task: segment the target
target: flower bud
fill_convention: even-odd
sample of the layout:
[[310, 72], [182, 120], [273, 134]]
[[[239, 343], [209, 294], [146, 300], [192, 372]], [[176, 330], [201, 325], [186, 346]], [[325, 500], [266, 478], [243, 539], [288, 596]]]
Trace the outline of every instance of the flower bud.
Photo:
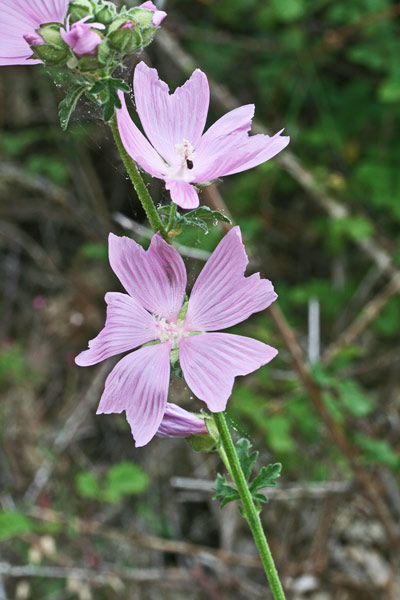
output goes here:
[[151, 22], [150, 24], [157, 28], [168, 14], [164, 11], [159, 11], [152, 1], [148, 0], [139, 6], [139, 9], [143, 10], [147, 10], [148, 12], [152, 13], [151, 18]]
[[103, 29], [105, 28], [104, 24], [93, 22], [88, 23], [86, 22], [91, 16], [81, 19], [81, 20], [70, 25], [69, 20], [68, 21], [66, 29], [61, 29], [60, 32], [61, 36], [64, 41], [73, 51], [78, 57], [87, 56], [95, 56], [97, 52], [97, 48], [101, 43], [103, 38], [94, 28], [99, 29]]
[[166, 408], [162, 422], [156, 434], [161, 437], [180, 437], [191, 438], [199, 436], [208, 437], [207, 433], [207, 429], [205, 425], [204, 420], [193, 414], [172, 403], [167, 403]]
[[44, 39], [35, 31], [31, 32], [33, 33], [28, 33], [23, 36], [28, 45], [32, 46], [36, 46], [43, 45], [44, 43]]
[[68, 14], [70, 18], [70, 22], [74, 23], [86, 17], [93, 15], [95, 8], [94, 3], [90, 0], [72, 0], [69, 5]]
[[39, 58], [44, 63], [51, 66], [63, 66], [68, 60], [70, 56], [68, 47], [64, 42], [61, 35], [59, 25], [47, 25], [40, 28], [36, 35], [29, 35], [29, 39], [25, 40], [32, 44], [31, 45], [35, 56]]
[[67, 46], [63, 40], [60, 30], [60, 25], [46, 25], [39, 28], [37, 33], [42, 39], [48, 45], [54, 48], [59, 49], [67, 50]]
[[134, 20], [130, 20], [121, 17], [121, 18], [115, 20], [110, 27], [108, 36], [107, 37], [110, 47], [122, 54], [129, 54], [139, 49], [142, 45], [142, 37], [140, 29]]
[[115, 5], [111, 2], [102, 2], [98, 8], [97, 7], [94, 16], [95, 20], [100, 22], [106, 25], [108, 25], [113, 22], [117, 14]]

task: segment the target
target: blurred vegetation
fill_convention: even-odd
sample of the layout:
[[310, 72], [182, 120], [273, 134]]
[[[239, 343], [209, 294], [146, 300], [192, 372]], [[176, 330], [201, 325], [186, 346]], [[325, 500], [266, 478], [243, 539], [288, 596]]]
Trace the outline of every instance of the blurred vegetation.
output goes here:
[[[169, 482], [175, 475], [212, 480], [221, 466], [215, 456], [198, 456], [181, 440], [155, 440], [147, 448], [136, 450], [123, 416], [94, 417], [102, 385], [93, 386], [96, 369], [77, 369], [72, 359], [104, 324], [104, 292], [121, 289], [107, 263], [107, 232], [127, 233], [115, 219], [116, 211], [144, 225], [144, 216], [120, 164], [109, 133], [89, 104], [82, 103], [67, 133], [62, 133], [57, 122], [57, 105], [64, 93], [41, 68], [9, 67], [0, 71], [0, 245], [1, 249], [0, 346], [0, 555], [12, 564], [78, 564], [91, 570], [103, 565], [194, 569], [197, 558], [169, 551], [162, 555], [130, 539], [128, 533], [146, 534], [251, 554], [246, 530], [236, 523], [233, 512], [213, 513], [209, 496], [199, 494], [194, 501], [179, 495]], [[388, 279], [358, 246], [375, 239], [400, 267], [400, 136], [400, 7], [390, 0], [176, 0], [168, 3], [165, 25], [209, 76], [227, 87], [242, 104], [256, 103], [256, 119], [274, 132], [284, 127], [292, 139], [289, 148], [314, 176], [316, 189], [335, 197], [350, 213], [333, 221], [276, 159], [250, 171], [227, 178], [217, 187], [246, 239], [252, 269], [273, 280], [281, 306], [307, 357], [309, 303], [313, 298], [320, 305], [321, 355], [358, 318], [366, 304], [384, 288]], [[386, 299], [372, 321], [350, 345], [343, 346], [330, 364], [312, 364], [312, 380], [321, 388], [326, 409], [355, 449], [357, 464], [369, 472], [397, 523], [400, 517], [397, 503], [400, 465], [400, 388], [399, 365], [400, 298], [397, 292]], [[266, 311], [231, 331], [255, 337], [280, 349], [276, 360], [248, 377], [238, 379], [229, 406], [229, 417], [238, 437], [249, 436], [264, 462], [282, 462], [282, 485], [326, 485], [333, 481], [354, 483], [354, 472], [331, 438], [291, 362], [288, 352]], [[367, 532], [380, 523], [359, 487], [348, 496], [311, 498], [300, 502], [271, 502], [262, 510], [284, 579], [313, 572], [326, 599], [392, 598], [365, 567], [352, 567], [344, 549], [355, 545], [345, 534], [361, 518]], [[257, 571], [232, 566], [229, 582], [208, 565], [190, 585], [174, 588], [161, 581], [149, 584], [112, 582], [107, 586], [66, 587], [62, 580], [39, 578], [29, 580], [29, 596], [17, 596], [20, 579], [5, 580], [10, 598], [56, 599], [161, 598], [256, 598], [264, 577]], [[156, 41], [141, 57], [156, 67], [172, 89], [185, 81], [181, 71]], [[177, 240], [192, 248], [212, 250], [222, 234], [217, 226], [207, 234], [189, 227]], [[181, 381], [173, 379], [173, 400], [191, 410], [201, 409]], [[68, 444], [58, 437], [82, 405], [88, 410]], [[147, 180], [156, 203], [166, 205], [170, 199], [160, 182]], [[390, 545], [381, 534], [369, 546], [389, 563]], [[42, 465], [50, 465], [48, 481], [36, 488], [32, 483]], [[92, 538], [77, 522], [101, 523]], [[186, 259], [192, 283], [202, 262]], [[211, 102], [208, 124], [223, 114], [222, 108]], [[50, 536], [57, 548], [53, 553], [43, 549], [43, 540]], [[110, 527], [128, 537], [123, 541], [105, 533]], [[322, 567], [313, 558], [316, 548], [326, 555]], [[235, 533], [229, 538], [225, 529], [233, 519]], [[332, 583], [330, 571], [347, 575]], [[131, 62], [122, 76], [129, 79], [135, 62]], [[296, 600], [307, 596], [291, 591]], [[146, 246], [148, 239], [133, 235]], [[324, 526], [326, 539], [318, 538]]]

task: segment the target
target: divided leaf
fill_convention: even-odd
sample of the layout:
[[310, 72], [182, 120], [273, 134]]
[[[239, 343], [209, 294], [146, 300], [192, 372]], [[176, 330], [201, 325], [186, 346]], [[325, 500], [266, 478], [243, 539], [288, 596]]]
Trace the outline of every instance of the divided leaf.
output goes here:
[[[272, 487], [276, 486], [276, 479], [280, 476], [282, 465], [278, 462], [267, 466], [263, 466], [251, 482], [249, 486], [249, 490], [253, 499], [260, 511], [260, 502], [268, 502], [267, 496], [259, 491], [266, 487]], [[250, 452], [251, 444], [248, 439], [242, 438], [236, 443], [235, 447], [236, 453], [246, 480], [248, 482], [259, 455], [258, 451]], [[241, 499], [238, 490], [227, 483], [226, 477], [219, 474], [212, 488], [217, 491], [213, 498], [221, 500], [221, 509], [230, 502]]]
[[[170, 225], [170, 230], [176, 230], [180, 232], [182, 225], [196, 227], [207, 233], [211, 224], [216, 224], [217, 221], [221, 221], [231, 223], [231, 220], [225, 215], [218, 211], [212, 210], [208, 207], [203, 206], [180, 215], [177, 209], [173, 221]], [[168, 225], [170, 218], [172, 205], [158, 207], [158, 211], [165, 225]]]
[[217, 478], [213, 485], [213, 489], [217, 492], [213, 497], [213, 499], [219, 499], [221, 502], [221, 509], [230, 502], [241, 499], [240, 498], [238, 491], [227, 483], [226, 477], [219, 474], [217, 474]]
[[249, 440], [245, 438], [241, 438], [236, 444], [235, 449], [240, 463], [246, 479], [246, 481], [249, 481], [250, 476], [258, 458], [259, 452], [255, 451], [250, 454], [249, 453], [251, 446], [251, 444]]
[[66, 131], [72, 114], [76, 107], [78, 101], [81, 96], [89, 87], [88, 83], [77, 82], [69, 88], [65, 97], [59, 104], [59, 117], [62, 130]]

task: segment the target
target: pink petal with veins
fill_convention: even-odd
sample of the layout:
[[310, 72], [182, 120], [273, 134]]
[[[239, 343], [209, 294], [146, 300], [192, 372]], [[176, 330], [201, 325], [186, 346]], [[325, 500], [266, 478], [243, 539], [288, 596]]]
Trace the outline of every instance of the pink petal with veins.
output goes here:
[[276, 356], [277, 350], [259, 341], [246, 337], [223, 333], [206, 333], [184, 338], [180, 346], [180, 362], [185, 380], [192, 391], [199, 399], [204, 401], [211, 412], [217, 412], [224, 411], [228, 400], [232, 392], [235, 377], [249, 374], [267, 363]]

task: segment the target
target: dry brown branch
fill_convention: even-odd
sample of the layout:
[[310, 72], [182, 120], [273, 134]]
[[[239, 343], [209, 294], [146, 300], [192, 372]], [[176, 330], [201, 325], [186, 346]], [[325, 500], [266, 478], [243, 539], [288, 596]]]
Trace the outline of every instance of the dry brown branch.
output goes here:
[[116, 577], [125, 580], [138, 583], [157, 583], [180, 582], [189, 583], [191, 580], [190, 572], [185, 569], [170, 568], [162, 569], [155, 568], [141, 569], [133, 569], [110, 566], [103, 566], [100, 572], [93, 569], [78, 567], [70, 567], [35, 565], [30, 564], [18, 566], [3, 562], [0, 562], [0, 575], [17, 578], [24, 577], [42, 577], [54, 579], [76, 579], [100, 585], [108, 585], [112, 587]]
[[364, 307], [354, 320], [326, 350], [322, 359], [325, 366], [328, 366], [343, 348], [353, 343], [376, 317], [378, 316], [390, 298], [400, 291], [400, 273], [390, 280], [388, 284], [373, 297]]
[[[308, 485], [304, 486], [296, 484], [281, 484], [276, 488], [265, 488], [264, 491], [271, 500], [287, 502], [303, 499], [320, 500], [329, 496], [346, 494], [354, 490], [353, 482], [349, 481], [334, 481], [332, 482], [325, 482], [324, 484]], [[170, 481], [171, 486], [175, 489], [191, 492], [197, 492], [203, 494], [209, 494], [213, 492], [213, 481], [183, 477], [172, 477]]]
[[241, 566], [251, 568], [263, 568], [260, 559], [256, 556], [245, 555], [223, 550], [218, 550], [206, 546], [202, 546], [177, 540], [169, 540], [155, 536], [139, 534], [129, 531], [122, 533], [117, 529], [106, 527], [101, 522], [92, 520], [81, 520], [75, 517], [69, 518], [64, 514], [52, 510], [35, 507], [31, 509], [28, 513], [32, 517], [54, 523], [71, 524], [78, 530], [81, 535], [100, 535], [114, 541], [127, 543], [125, 542], [129, 541], [135, 545], [155, 551], [192, 556], [207, 564], [218, 562], [223, 564]]

